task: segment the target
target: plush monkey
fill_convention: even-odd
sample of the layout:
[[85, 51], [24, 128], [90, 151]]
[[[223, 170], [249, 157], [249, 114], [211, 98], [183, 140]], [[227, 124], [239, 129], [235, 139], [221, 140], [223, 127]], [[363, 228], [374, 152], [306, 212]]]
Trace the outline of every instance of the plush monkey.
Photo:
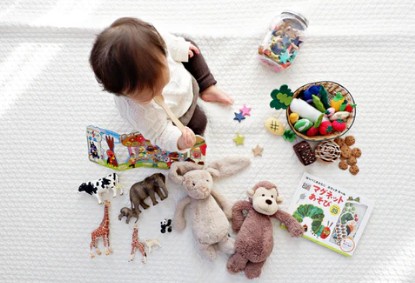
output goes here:
[[244, 271], [246, 276], [251, 279], [260, 276], [263, 265], [271, 253], [273, 248], [273, 229], [271, 219], [273, 217], [285, 224], [290, 234], [297, 237], [303, 235], [303, 228], [297, 220], [289, 214], [279, 209], [279, 203], [283, 202], [279, 194], [276, 185], [267, 181], [263, 181], [256, 184], [252, 189], [248, 190], [249, 201], [239, 201], [232, 207], [232, 227], [235, 232], [238, 232], [235, 244], [235, 252], [229, 259], [227, 265], [228, 270], [233, 273]]

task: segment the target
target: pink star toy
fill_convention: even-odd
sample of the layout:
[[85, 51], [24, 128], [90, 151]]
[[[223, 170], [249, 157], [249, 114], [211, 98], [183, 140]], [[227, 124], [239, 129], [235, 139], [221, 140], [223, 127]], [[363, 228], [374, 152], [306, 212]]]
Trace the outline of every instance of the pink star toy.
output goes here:
[[250, 114], [251, 108], [246, 107], [245, 103], [243, 106], [244, 107], [240, 109], [241, 112], [243, 116], [250, 116]]

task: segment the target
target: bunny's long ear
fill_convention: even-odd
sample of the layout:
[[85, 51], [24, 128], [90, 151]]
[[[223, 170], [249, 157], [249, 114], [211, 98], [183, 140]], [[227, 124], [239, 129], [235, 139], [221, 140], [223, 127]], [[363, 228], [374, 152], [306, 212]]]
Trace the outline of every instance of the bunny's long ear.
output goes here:
[[171, 166], [168, 176], [173, 182], [178, 184], [182, 184], [184, 180], [184, 174], [192, 170], [202, 169], [204, 167], [191, 162], [174, 162]]
[[238, 156], [229, 156], [217, 161], [211, 163], [207, 168], [207, 169], [213, 177], [225, 177], [233, 175], [237, 173], [243, 169], [249, 166], [251, 162], [249, 158], [248, 157]]

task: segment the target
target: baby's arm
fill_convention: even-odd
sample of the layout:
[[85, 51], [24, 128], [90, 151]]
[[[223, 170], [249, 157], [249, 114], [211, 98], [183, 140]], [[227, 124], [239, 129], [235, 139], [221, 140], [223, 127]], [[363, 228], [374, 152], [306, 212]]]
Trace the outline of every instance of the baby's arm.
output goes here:
[[182, 135], [181, 131], [168, 120], [166, 115], [162, 109], [156, 109], [150, 105], [144, 106], [140, 106], [130, 99], [122, 96], [115, 96], [114, 99], [116, 106], [120, 114], [134, 129], [138, 131], [147, 139], [164, 150], [169, 151], [179, 151], [178, 142]]

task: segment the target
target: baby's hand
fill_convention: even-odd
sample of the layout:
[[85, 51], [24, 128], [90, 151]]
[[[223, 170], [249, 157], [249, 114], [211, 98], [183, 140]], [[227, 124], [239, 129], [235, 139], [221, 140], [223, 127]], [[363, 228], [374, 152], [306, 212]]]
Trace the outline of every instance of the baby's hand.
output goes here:
[[182, 150], [190, 148], [196, 143], [196, 138], [194, 133], [190, 128], [186, 127], [185, 128], [177, 143], [179, 151], [180, 150]]
[[190, 59], [191, 58], [195, 55], [193, 54], [200, 54], [200, 52], [198, 48], [194, 45], [191, 42], [190, 44], [188, 54]]

